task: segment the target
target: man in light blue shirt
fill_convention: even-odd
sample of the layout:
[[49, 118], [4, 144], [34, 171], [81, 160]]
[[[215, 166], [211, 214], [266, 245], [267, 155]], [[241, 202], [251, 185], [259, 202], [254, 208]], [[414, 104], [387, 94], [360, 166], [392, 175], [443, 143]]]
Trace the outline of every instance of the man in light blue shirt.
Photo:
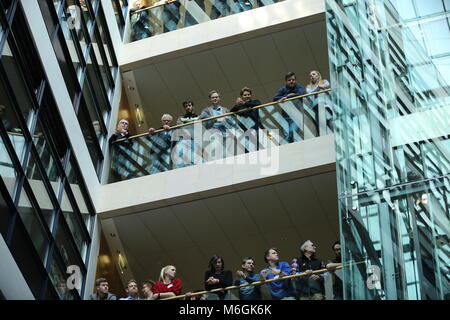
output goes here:
[[126, 289], [125, 287], [125, 290], [128, 295], [126, 298], [121, 298], [118, 300], [141, 300], [139, 297], [139, 293], [138, 286], [136, 280], [132, 279], [128, 282]]
[[[278, 252], [276, 248], [270, 248], [265, 252], [264, 259], [268, 264], [268, 267], [264, 268], [260, 273], [262, 281], [281, 278], [290, 275], [291, 267], [287, 262], [283, 262], [279, 261]], [[274, 281], [266, 284], [273, 300], [295, 300], [295, 294], [290, 280], [283, 280], [279, 281]]]

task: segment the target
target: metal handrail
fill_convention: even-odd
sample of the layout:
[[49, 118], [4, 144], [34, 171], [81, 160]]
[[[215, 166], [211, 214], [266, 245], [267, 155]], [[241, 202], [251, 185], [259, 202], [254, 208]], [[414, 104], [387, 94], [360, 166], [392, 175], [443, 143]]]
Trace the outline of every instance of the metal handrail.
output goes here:
[[[286, 280], [303, 277], [305, 276], [309, 276], [313, 274], [319, 274], [329, 272], [329, 270], [325, 268], [325, 269], [316, 270], [311, 273], [307, 273], [305, 272], [293, 275], [290, 275], [275, 279], [266, 280], [262, 281], [258, 281], [237, 286], [229, 286], [229, 287], [213, 289], [208, 291], [207, 290], [193, 293], [189, 295], [185, 295], [187, 294], [166, 298], [158, 300], [173, 300], [182, 299], [188, 296], [195, 296], [222, 291], [227, 291], [241, 288], [245, 287], [250, 286], [260, 285], [272, 282]], [[338, 270], [344, 268], [341, 264], [332, 270]], [[365, 262], [363, 261], [361, 262], [357, 262], [352, 264], [360, 264]]]
[[123, 141], [138, 138], [144, 136], [155, 134], [160, 132], [172, 130], [180, 128], [186, 126], [211, 120], [228, 116], [235, 115], [262, 108], [273, 105], [278, 103], [282, 103], [295, 100], [314, 95], [330, 92], [333, 89], [329, 88], [331, 89], [327, 89], [310, 93], [305, 94], [300, 96], [289, 98], [281, 102], [274, 101], [260, 105], [244, 109], [234, 112], [230, 112], [215, 116], [203, 119], [196, 120], [191, 122], [181, 124], [173, 126], [168, 129], [158, 129], [151, 133], [147, 132], [131, 136], [127, 138], [123, 138], [116, 140], [111, 144], [114, 144]]

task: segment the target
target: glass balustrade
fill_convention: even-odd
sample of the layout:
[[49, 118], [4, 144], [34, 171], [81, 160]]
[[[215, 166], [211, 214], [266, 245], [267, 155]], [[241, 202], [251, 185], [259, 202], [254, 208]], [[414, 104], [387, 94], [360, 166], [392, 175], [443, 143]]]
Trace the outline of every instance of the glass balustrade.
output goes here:
[[115, 182], [203, 163], [221, 160], [227, 163], [233, 163], [231, 157], [238, 156], [257, 151], [266, 150], [281, 145], [305, 140], [332, 133], [333, 129], [332, 116], [332, 111], [329, 107], [330, 91], [325, 89], [322, 93], [309, 94], [279, 103], [275, 102], [199, 120], [186, 124], [173, 126], [170, 130], [157, 130], [151, 134], [146, 133], [129, 138], [115, 141], [112, 145], [110, 182]]
[[158, 1], [151, 7], [132, 8], [130, 12], [131, 32], [130, 42], [144, 39], [152, 36], [179, 29], [212, 20], [279, 2], [284, 0], [179, 0], [164, 4], [164, 1]]

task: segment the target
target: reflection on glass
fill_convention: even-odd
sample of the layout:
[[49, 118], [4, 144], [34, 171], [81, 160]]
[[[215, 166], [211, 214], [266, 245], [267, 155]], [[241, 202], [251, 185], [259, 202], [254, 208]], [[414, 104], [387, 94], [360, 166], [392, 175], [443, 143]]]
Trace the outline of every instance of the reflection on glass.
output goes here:
[[[24, 189], [22, 188], [19, 202], [18, 211], [21, 219], [32, 241], [33, 245], [41, 259], [42, 262], [45, 266], [49, 242], [43, 225], [39, 218], [37, 213], [31, 204], [27, 195]], [[51, 228], [52, 212], [43, 211], [44, 217]]]
[[[48, 193], [44, 184], [43, 179], [35, 160], [34, 156], [30, 154], [30, 158], [26, 172], [26, 175], [38, 203], [39, 207], [47, 212], [53, 212], [54, 208], [53, 204]], [[45, 217], [49, 228], [51, 228], [52, 222], [52, 215]], [[57, 188], [57, 184], [53, 184], [54, 187]], [[53, 196], [56, 200], [56, 196], [54, 193]]]
[[80, 184], [77, 177], [80, 173], [73, 166], [72, 162], [69, 162], [65, 170], [69, 183], [77, 205], [80, 211], [82, 218], [87, 230], [91, 229], [90, 228], [90, 214], [85, 201], [84, 194], [80, 188]]
[[64, 191], [63, 196], [61, 202], [61, 208], [67, 224], [73, 237], [80, 255], [84, 258], [86, 250], [85, 252], [87, 246], [82, 229], [85, 227], [81, 225], [78, 217], [78, 213], [74, 210], [71, 203], [65, 190]]
[[53, 255], [52, 260], [50, 266], [49, 275], [53, 285], [58, 294], [60, 300], [74, 300], [74, 296], [72, 292], [68, 289], [67, 284], [67, 277], [64, 272], [62, 272], [56, 259], [57, 259], [55, 255]]

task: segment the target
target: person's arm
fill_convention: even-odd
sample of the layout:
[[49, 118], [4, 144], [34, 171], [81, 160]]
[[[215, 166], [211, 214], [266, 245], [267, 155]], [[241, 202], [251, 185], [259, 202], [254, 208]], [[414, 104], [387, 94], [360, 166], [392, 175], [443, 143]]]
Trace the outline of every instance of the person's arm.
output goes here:
[[289, 275], [291, 271], [291, 269], [290, 265], [286, 262], [284, 263], [282, 263], [280, 267], [281, 272], [280, 275], [281, 276], [283, 277]]
[[323, 81], [323, 85], [321, 86], [318, 87], [321, 89], [321, 90], [330, 88], [330, 84], [328, 80], [324, 79]]
[[285, 87], [283, 87], [279, 89], [273, 98], [273, 101], [278, 101], [283, 98], [285, 97], [286, 93]]
[[175, 295], [180, 295], [182, 291], [182, 284], [181, 279], [177, 278], [175, 279], [174, 279], [172, 283], [173, 283], [173, 287], [171, 288]]

